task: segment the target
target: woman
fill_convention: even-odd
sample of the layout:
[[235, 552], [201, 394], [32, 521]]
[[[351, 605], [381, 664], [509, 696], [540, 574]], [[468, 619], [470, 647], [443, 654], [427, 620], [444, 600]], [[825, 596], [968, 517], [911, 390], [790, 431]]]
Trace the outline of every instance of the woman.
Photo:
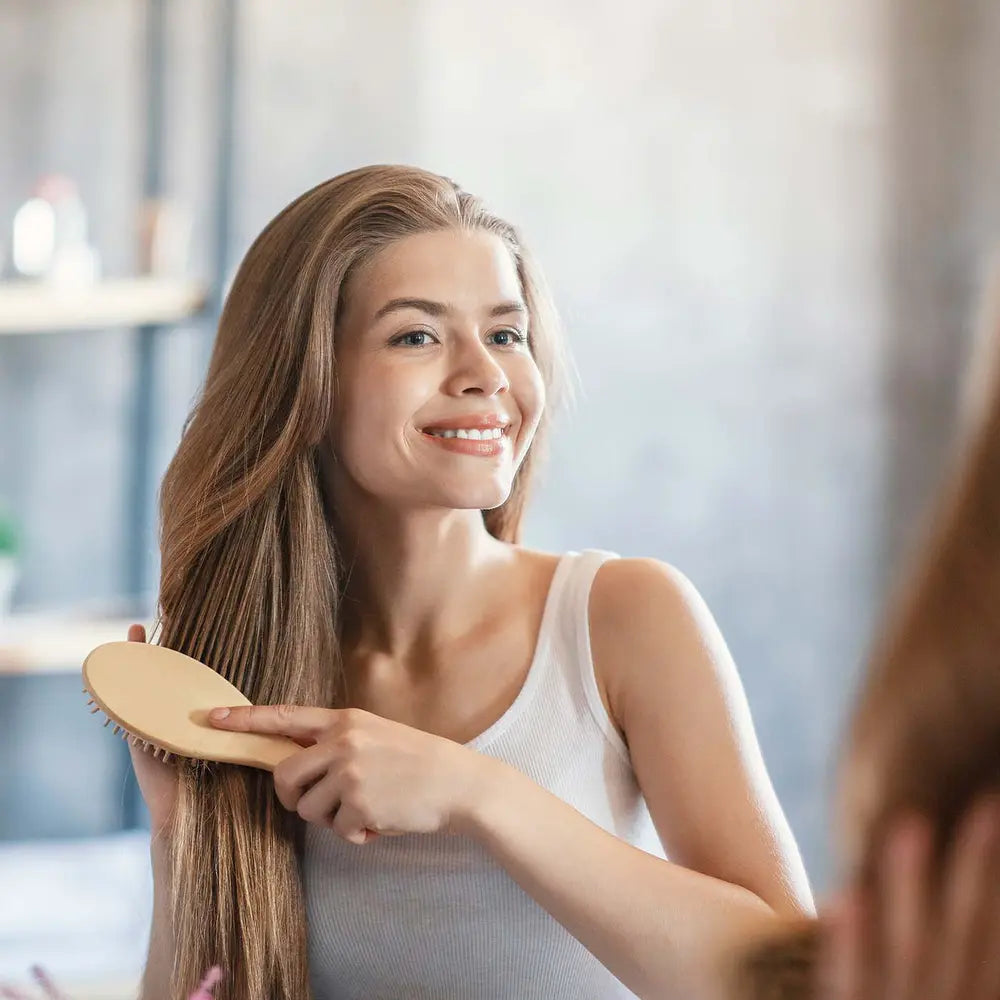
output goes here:
[[846, 889], [826, 923], [806, 922], [756, 949], [745, 962], [742, 993], [748, 997], [841, 1000], [996, 1000], [1000, 995], [1000, 314], [987, 320], [970, 375], [963, 440], [954, 476], [941, 493], [928, 537], [878, 642], [858, 697], [844, 752], [839, 793], [839, 824]]
[[557, 556], [518, 544], [529, 487], [563, 382], [563, 349], [542, 280], [515, 231], [447, 179], [411, 168], [371, 167], [320, 184], [279, 213], [250, 248], [228, 295], [205, 387], [162, 485], [161, 643], [205, 661], [236, 684], [259, 709], [231, 712], [218, 726], [289, 734], [304, 746], [272, 776], [234, 767], [168, 766], [132, 751], [154, 830], [155, 915], [144, 997], [176, 996], [217, 960], [230, 972], [221, 998], [289, 998], [318, 998], [691, 997], [717, 994], [730, 951], [782, 917], [813, 912], [803, 864], [767, 777], [735, 668], [707, 609], [685, 577], [664, 563], [594, 551]]

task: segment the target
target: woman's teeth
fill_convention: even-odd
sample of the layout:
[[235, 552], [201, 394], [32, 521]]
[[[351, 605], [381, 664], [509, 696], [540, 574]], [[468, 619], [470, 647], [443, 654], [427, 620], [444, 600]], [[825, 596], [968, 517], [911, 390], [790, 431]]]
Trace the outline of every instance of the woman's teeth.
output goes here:
[[500, 439], [503, 435], [503, 428], [491, 428], [482, 430], [475, 429], [439, 430], [431, 430], [427, 431], [430, 435], [445, 438], [454, 438], [478, 440], [495, 440]]

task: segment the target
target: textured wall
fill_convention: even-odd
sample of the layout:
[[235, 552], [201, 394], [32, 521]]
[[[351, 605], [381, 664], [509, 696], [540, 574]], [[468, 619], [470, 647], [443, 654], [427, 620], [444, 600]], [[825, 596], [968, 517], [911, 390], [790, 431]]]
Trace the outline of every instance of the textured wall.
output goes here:
[[[1000, 15], [989, 0], [891, 5], [887, 0], [632, 2], [493, 4], [410, 3], [243, 0], [241, 19], [233, 258], [277, 210], [308, 185], [363, 162], [412, 161], [452, 175], [519, 222], [541, 258], [565, 315], [584, 390], [574, 416], [561, 425], [529, 526], [529, 542], [550, 549], [598, 546], [670, 560], [691, 576], [713, 607], [741, 668], [769, 766], [818, 886], [830, 873], [825, 803], [831, 747], [886, 579], [940, 469], [951, 426], [955, 373], [962, 354], [977, 256], [996, 232], [1000, 208], [994, 179], [1000, 157], [991, 96], [999, 85]], [[26, 518], [29, 549], [20, 599], [25, 604], [111, 596], [119, 584], [129, 334], [111, 333], [0, 341], [0, 486]], [[59, 166], [80, 177], [109, 269], [126, 270], [131, 260], [131, 207], [141, 179], [141, 10], [126, 0], [8, 0], [0, 6], [0, 218], [7, 219], [36, 171]], [[214, 3], [178, 0], [172, 4], [168, 186], [198, 208], [198, 269], [208, 268], [214, 135]], [[155, 466], [162, 471], [197, 383], [206, 334], [192, 327], [168, 343], [156, 398], [160, 420]]]

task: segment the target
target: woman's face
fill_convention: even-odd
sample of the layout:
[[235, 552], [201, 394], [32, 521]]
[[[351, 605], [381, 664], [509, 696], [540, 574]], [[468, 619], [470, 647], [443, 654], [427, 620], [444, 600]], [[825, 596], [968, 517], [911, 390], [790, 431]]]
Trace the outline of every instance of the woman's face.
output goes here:
[[349, 279], [345, 292], [345, 307], [336, 331], [337, 396], [330, 439], [337, 461], [336, 478], [345, 476], [367, 495], [396, 506], [461, 509], [489, 509], [504, 503], [536, 430], [544, 405], [544, 385], [528, 341], [528, 317], [514, 260], [499, 237], [480, 231], [445, 230], [406, 237], [383, 250]]

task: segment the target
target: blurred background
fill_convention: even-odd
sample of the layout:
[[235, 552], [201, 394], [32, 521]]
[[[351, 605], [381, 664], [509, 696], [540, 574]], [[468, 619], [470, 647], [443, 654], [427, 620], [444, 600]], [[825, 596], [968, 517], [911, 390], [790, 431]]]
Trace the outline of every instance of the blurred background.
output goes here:
[[715, 613], [740, 667], [769, 769], [820, 897], [835, 877], [828, 809], [834, 750], [875, 619], [945, 467], [988, 254], [1000, 239], [1000, 6], [993, 0], [587, 0], [496, 4], [473, 0], [0, 0], [0, 720], [0, 982], [23, 982], [35, 961], [86, 996], [129, 996], [143, 963], [149, 916], [148, 836], [123, 745], [86, 713], [78, 669], [87, 650], [152, 617], [157, 579], [155, 493], [205, 369], [224, 286], [252, 238], [290, 200], [319, 181], [367, 162], [410, 162], [450, 175], [519, 225], [544, 265], [567, 325], [583, 391], [574, 414], [561, 422], [528, 525], [528, 544], [554, 551], [595, 546], [671, 561], [693, 579]]

